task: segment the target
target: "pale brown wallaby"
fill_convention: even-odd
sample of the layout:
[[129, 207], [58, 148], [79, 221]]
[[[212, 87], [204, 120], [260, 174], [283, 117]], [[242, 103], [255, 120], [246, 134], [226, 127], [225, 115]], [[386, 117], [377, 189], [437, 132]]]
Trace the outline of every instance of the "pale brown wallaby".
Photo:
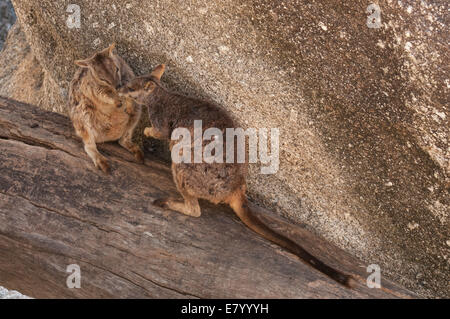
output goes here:
[[144, 159], [143, 151], [132, 141], [133, 132], [140, 118], [141, 112], [141, 106], [130, 99], [119, 97], [117, 90], [122, 84], [134, 78], [134, 73], [122, 58], [114, 52], [115, 43], [87, 59], [74, 61], [80, 67], [75, 74], [69, 88], [69, 114], [77, 135], [83, 140], [85, 151], [93, 161], [96, 167], [105, 172], [109, 172], [109, 166], [106, 159], [101, 155], [97, 149], [96, 143], [120, 140], [119, 144], [135, 155], [136, 160], [142, 163]]
[[[243, 163], [212, 163], [200, 162], [180, 163], [172, 162], [172, 173], [177, 188], [183, 197], [183, 201], [167, 198], [158, 199], [153, 202], [156, 205], [174, 210], [190, 216], [199, 217], [202, 213], [197, 199], [206, 199], [213, 203], [228, 203], [245, 225], [265, 238], [283, 247], [297, 256], [303, 261], [347, 287], [351, 287], [353, 278], [325, 264], [309, 253], [298, 244], [273, 230], [258, 219], [249, 207], [246, 195], [247, 160]], [[193, 134], [195, 120], [202, 120], [203, 131], [209, 128], [217, 128], [223, 132], [227, 128], [236, 128], [235, 124], [226, 111], [217, 106], [207, 102], [168, 92], [160, 83], [160, 79], [165, 69], [165, 65], [159, 65], [150, 74], [134, 78], [119, 90], [119, 95], [135, 99], [137, 103], [148, 107], [149, 117], [152, 127], [145, 128], [144, 135], [158, 139], [170, 140], [170, 149], [172, 150], [177, 141], [171, 140], [172, 132], [178, 128], [185, 128]], [[192, 150], [191, 154], [195, 152], [193, 143], [190, 143]]]

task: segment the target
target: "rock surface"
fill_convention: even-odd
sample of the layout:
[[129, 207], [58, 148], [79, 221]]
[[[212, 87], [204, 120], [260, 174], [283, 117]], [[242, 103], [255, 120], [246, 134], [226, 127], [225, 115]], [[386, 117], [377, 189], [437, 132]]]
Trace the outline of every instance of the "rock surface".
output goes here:
[[[449, 139], [448, 77], [449, 54], [447, 48], [448, 27], [445, 14], [448, 10], [448, 1], [378, 1], [381, 11], [381, 28], [369, 28], [367, 22], [369, 1], [269, 1], [265, 0], [245, 1], [228, 0], [218, 3], [202, 0], [183, 2], [126, 0], [76, 1], [81, 9], [81, 28], [67, 28], [67, 2], [15, 0], [14, 5], [25, 39], [18, 27], [14, 29], [0, 59], [9, 70], [0, 70], [0, 93], [27, 102], [38, 104], [47, 109], [64, 113], [68, 84], [75, 69], [72, 62], [116, 41], [119, 52], [131, 65], [137, 74], [145, 73], [158, 63], [166, 63], [169, 67], [164, 79], [168, 86], [181, 92], [213, 100], [229, 110], [244, 127], [280, 127], [280, 170], [275, 175], [261, 175], [257, 166], [252, 169], [249, 185], [252, 199], [292, 219], [301, 221], [320, 234], [370, 264], [379, 264], [383, 273], [424, 296], [449, 297], [448, 284], [450, 279], [449, 244]], [[14, 54], [15, 43], [25, 47]]]
[[1, 286], [0, 287], [0, 299], [30, 299], [30, 297], [23, 295], [20, 293], [16, 291], [12, 290], [8, 290], [5, 288]]
[[27, 42], [24, 34], [21, 30], [20, 26], [17, 22], [11, 29], [1, 55], [1, 60], [2, 67], [0, 70], [0, 95], [9, 97], [18, 100], [34, 104], [45, 109], [50, 107], [55, 111], [63, 112], [65, 103], [59, 87], [42, 67], [33, 54]]
[[6, 38], [7, 33], [14, 23], [16, 19], [16, 18], [12, 5], [10, 1], [0, 0], [0, 49], [1, 49]]

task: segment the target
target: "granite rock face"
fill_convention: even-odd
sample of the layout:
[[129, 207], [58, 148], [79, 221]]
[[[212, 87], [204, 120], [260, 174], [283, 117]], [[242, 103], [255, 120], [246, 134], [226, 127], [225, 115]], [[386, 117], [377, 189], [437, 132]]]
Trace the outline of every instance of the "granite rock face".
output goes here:
[[0, 58], [2, 67], [0, 70], [0, 95], [5, 96], [39, 106], [43, 108], [50, 108], [57, 111], [62, 112], [66, 103], [61, 93], [61, 89], [52, 79], [48, 72], [43, 69], [39, 62], [33, 54], [21, 29], [17, 22], [10, 30], [2, 52], [0, 54]]
[[[448, 38], [447, 1], [378, 1], [380, 21], [367, 18], [377, 16], [377, 8], [368, 11], [369, 1], [310, 1], [227, 0], [218, 2], [202, 0], [186, 2], [125, 0], [75, 1], [80, 9], [80, 28], [68, 28], [67, 19], [77, 13], [65, 11], [74, 1], [49, 1], [13, 0], [20, 24], [11, 33], [0, 59], [3, 65], [14, 55], [18, 60], [8, 64], [9, 71], [0, 70], [0, 92], [26, 102], [34, 102], [39, 96], [39, 106], [64, 113], [68, 84], [75, 70], [74, 60], [91, 54], [115, 41], [119, 52], [139, 75], [160, 63], [169, 65], [163, 80], [170, 88], [186, 94], [212, 100], [229, 110], [244, 128], [280, 128], [280, 169], [276, 174], [262, 175], [257, 164], [252, 168], [249, 180], [250, 195], [255, 201], [307, 226], [370, 264], [380, 264], [382, 273], [424, 296], [449, 297], [448, 284], [450, 279], [449, 180], [450, 167], [448, 94], [450, 85], [448, 77], [449, 53], [447, 47]], [[14, 53], [14, 43], [23, 43], [24, 49]]]
[[13, 7], [10, 1], [0, 0], [0, 49], [1, 49], [6, 38], [7, 33], [14, 23], [16, 19], [15, 13], [14, 12]]

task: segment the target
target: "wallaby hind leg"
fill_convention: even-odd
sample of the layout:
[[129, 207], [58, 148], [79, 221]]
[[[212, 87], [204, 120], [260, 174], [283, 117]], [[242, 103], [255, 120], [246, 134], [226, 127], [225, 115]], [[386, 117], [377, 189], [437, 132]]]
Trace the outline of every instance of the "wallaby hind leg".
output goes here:
[[89, 157], [91, 158], [97, 168], [102, 170], [103, 172], [108, 173], [110, 169], [107, 161], [105, 157], [99, 153], [95, 141], [93, 134], [86, 130], [83, 130], [81, 134], [80, 134], [84, 144], [84, 148]]
[[176, 200], [168, 198], [163, 198], [155, 200], [153, 204], [157, 206], [170, 209], [184, 214], [189, 216], [196, 217], [201, 217], [201, 209], [197, 198], [184, 194], [182, 194], [184, 201]]

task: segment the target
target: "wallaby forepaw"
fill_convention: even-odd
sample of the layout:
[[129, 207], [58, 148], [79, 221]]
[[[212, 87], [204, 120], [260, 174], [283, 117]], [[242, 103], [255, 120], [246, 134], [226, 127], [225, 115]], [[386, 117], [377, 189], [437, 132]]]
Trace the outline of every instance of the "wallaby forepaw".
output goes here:
[[167, 198], [161, 198], [157, 199], [153, 201], [153, 205], [159, 207], [163, 208], [167, 208], [167, 200], [168, 202]]
[[144, 154], [142, 150], [138, 149], [139, 150], [135, 151], [135, 158], [138, 163], [143, 164], [144, 164]]
[[108, 174], [110, 171], [110, 167], [106, 159], [102, 158], [99, 158], [96, 163], [96, 167], [101, 170], [105, 173]]
[[152, 128], [150, 127], [146, 127], [144, 130], [144, 135], [147, 137], [151, 137], [152, 135]]

